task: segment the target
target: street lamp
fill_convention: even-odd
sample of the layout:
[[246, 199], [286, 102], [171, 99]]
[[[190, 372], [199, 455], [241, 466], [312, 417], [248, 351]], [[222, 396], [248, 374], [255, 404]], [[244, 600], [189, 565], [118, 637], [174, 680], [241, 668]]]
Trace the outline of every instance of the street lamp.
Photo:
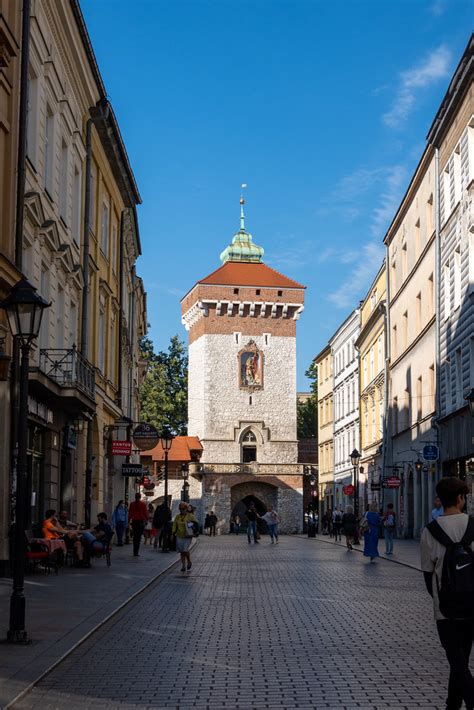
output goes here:
[[357, 449], [354, 449], [350, 456], [351, 463], [353, 467], [354, 487], [354, 512], [356, 519], [358, 519], [359, 511], [359, 472], [358, 467], [361, 456]]
[[183, 477], [182, 500], [184, 502], [189, 503], [189, 484], [188, 480], [189, 474], [189, 468], [187, 464], [183, 463], [181, 467], [182, 477]]
[[5, 309], [12, 336], [18, 340], [21, 351], [18, 427], [18, 443], [15, 520], [13, 542], [13, 589], [10, 601], [10, 619], [7, 640], [11, 642], [28, 643], [25, 627], [24, 565], [25, 555], [25, 528], [27, 516], [27, 450], [28, 428], [28, 393], [29, 353], [32, 342], [38, 337], [42, 319], [43, 312], [50, 304], [38, 294], [36, 288], [25, 279], [21, 279], [13, 288], [9, 296], [0, 303], [0, 308]]
[[474, 388], [471, 388], [470, 392], [463, 398], [468, 402], [468, 403], [471, 416], [474, 417]]

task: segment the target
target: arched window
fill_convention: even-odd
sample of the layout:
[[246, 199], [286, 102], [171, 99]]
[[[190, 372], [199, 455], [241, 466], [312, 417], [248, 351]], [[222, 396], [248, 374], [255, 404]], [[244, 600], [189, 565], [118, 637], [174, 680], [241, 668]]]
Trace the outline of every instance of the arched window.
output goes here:
[[257, 440], [256, 436], [253, 431], [249, 429], [242, 434], [241, 441], [241, 457], [243, 463], [251, 463], [257, 461]]

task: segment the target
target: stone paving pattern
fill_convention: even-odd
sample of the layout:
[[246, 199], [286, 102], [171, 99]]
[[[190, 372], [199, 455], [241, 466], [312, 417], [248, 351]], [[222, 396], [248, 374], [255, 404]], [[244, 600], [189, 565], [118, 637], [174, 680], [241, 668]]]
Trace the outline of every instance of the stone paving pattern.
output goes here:
[[201, 539], [194, 553], [192, 573], [183, 575], [174, 567], [89, 638], [14, 708], [20, 709], [153, 708], [233, 708], [334, 708], [343, 709], [422, 708], [432, 710], [443, 707], [447, 680], [447, 664], [435, 631], [431, 606], [420, 572], [382, 559], [372, 566], [359, 554], [346, 552], [342, 547], [286, 536], [277, 547], [263, 538], [261, 544], [248, 546], [245, 536]]

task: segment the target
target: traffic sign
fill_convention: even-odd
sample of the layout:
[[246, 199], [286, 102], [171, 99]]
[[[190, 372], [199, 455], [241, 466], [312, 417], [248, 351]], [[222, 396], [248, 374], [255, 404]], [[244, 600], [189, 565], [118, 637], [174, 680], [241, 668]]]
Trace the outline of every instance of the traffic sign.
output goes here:
[[401, 484], [401, 480], [400, 478], [395, 476], [392, 476], [385, 479], [385, 487], [387, 488], [394, 489], [399, 488]]
[[428, 444], [423, 447], [423, 458], [427, 461], [437, 461], [439, 457], [439, 449], [437, 445], [432, 444]]
[[351, 484], [347, 485], [344, 485], [343, 487], [343, 491], [344, 495], [348, 496], [352, 496], [354, 493], [355, 489], [353, 485]]
[[112, 440], [112, 455], [120, 455], [127, 456], [131, 455], [132, 445], [130, 441], [126, 440]]
[[137, 463], [126, 463], [122, 465], [122, 476], [127, 476], [140, 477], [141, 480], [143, 470], [141, 464]]
[[133, 432], [133, 442], [138, 449], [145, 451], [153, 449], [158, 443], [160, 437], [158, 431], [153, 425], [146, 423], [142, 423], [137, 426]]

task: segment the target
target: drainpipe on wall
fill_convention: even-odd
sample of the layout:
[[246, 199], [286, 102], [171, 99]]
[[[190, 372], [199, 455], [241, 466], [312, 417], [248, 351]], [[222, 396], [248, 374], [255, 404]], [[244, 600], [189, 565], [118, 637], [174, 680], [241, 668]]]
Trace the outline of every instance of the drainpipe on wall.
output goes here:
[[435, 219], [435, 291], [436, 295], [435, 330], [436, 367], [435, 380], [436, 393], [435, 402], [435, 415], [432, 420], [432, 424], [436, 431], [436, 441], [438, 448], [440, 452], [440, 434], [438, 420], [441, 413], [441, 398], [440, 394], [441, 372], [441, 349], [440, 326], [441, 322], [440, 318], [441, 306], [441, 256], [440, 233], [440, 211], [439, 207], [440, 203], [439, 170], [439, 150], [435, 147], [435, 188], [433, 192]]
[[[85, 187], [84, 222], [83, 237], [83, 279], [84, 283], [82, 301], [81, 328], [80, 353], [88, 360], [89, 350], [89, 311], [90, 249], [91, 209], [92, 206], [91, 193], [92, 149], [92, 125], [95, 119], [91, 117], [86, 122], [86, 164]], [[94, 418], [87, 423], [86, 446], [85, 491], [84, 502], [86, 527], [90, 527], [91, 517], [92, 483], [93, 439]], [[109, 111], [107, 103], [101, 112], [100, 119], [106, 118]]]
[[122, 210], [120, 220], [119, 255], [119, 320], [118, 337], [119, 341], [118, 346], [118, 385], [117, 402], [118, 406], [122, 411], [123, 401], [123, 314], [124, 292], [124, 220], [125, 210]]

